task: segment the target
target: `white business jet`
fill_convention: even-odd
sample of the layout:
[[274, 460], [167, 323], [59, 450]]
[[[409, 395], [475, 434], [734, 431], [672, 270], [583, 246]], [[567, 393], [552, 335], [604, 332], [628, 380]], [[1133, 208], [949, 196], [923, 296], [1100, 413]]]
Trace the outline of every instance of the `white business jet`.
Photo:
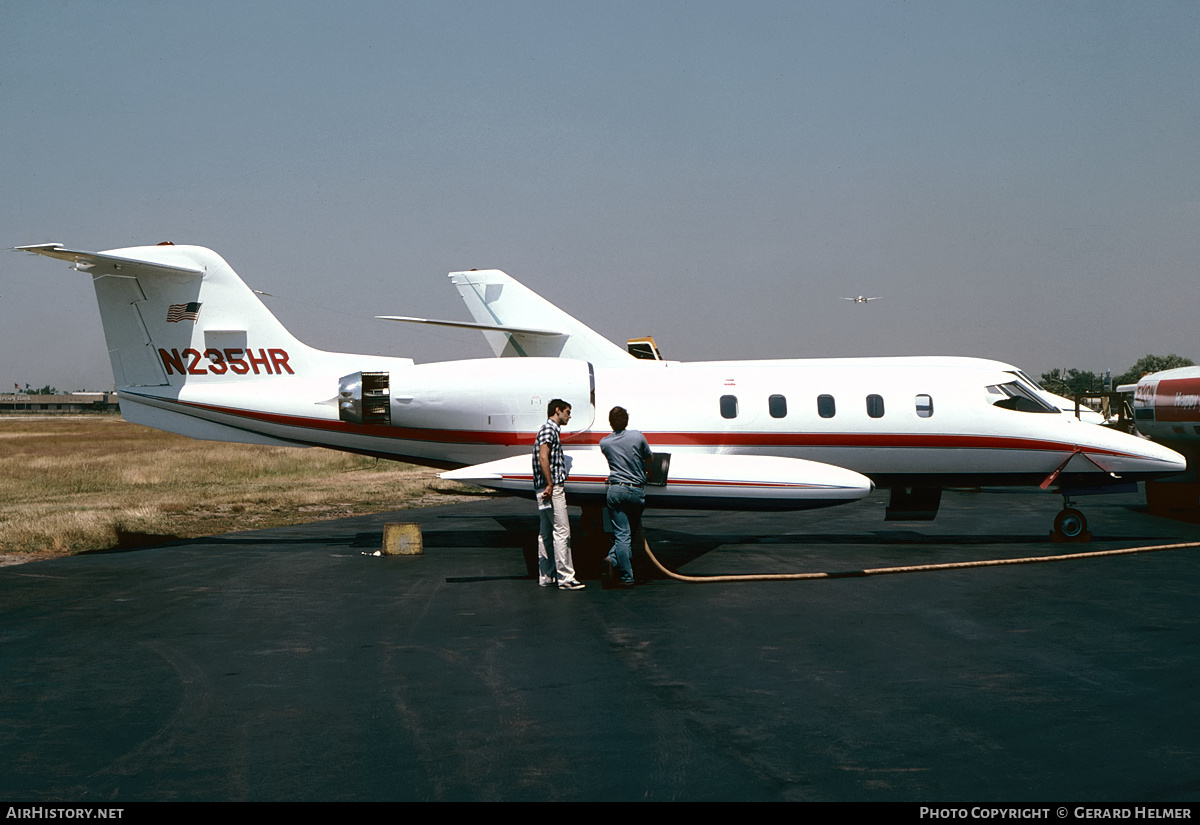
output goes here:
[[[452, 273], [451, 281], [480, 305], [475, 324], [437, 322], [482, 329], [498, 352], [526, 356], [416, 364], [411, 359], [324, 352], [305, 346], [287, 331], [220, 256], [204, 247], [163, 245], [88, 252], [43, 243], [18, 249], [67, 260], [93, 279], [123, 415], [127, 420], [200, 439], [295, 446], [318, 446], [457, 470], [445, 476], [532, 495], [530, 450], [551, 398], [564, 398], [575, 412], [562, 437], [572, 467], [567, 495], [578, 503], [602, 499], [606, 469], [598, 447], [610, 406], [625, 406], [656, 450], [672, 454], [665, 484], [647, 489], [647, 506], [806, 510], [859, 500], [876, 485], [893, 489], [889, 518], [932, 517], [943, 485], [1056, 485], [1066, 494], [1085, 488], [1111, 488], [1184, 470], [1184, 458], [1168, 448], [1063, 416], [1020, 371], [999, 362], [962, 358], [872, 358], [690, 363], [636, 359], [498, 270]], [[1082, 515], [1068, 508], [1056, 519], [1060, 533], [1080, 535]]]

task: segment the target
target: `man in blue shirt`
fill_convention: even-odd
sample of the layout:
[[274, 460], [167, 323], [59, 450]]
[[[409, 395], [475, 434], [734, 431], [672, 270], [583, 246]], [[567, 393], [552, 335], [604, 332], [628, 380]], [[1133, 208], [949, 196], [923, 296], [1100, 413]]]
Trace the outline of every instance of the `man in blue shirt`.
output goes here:
[[629, 417], [626, 409], [616, 406], [609, 412], [609, 420], [614, 432], [600, 440], [600, 446], [610, 468], [606, 499], [614, 532], [613, 546], [605, 560], [606, 578], [611, 581], [615, 573], [619, 575], [619, 586], [631, 586], [634, 582], [631, 560], [631, 539], [639, 528], [645, 504], [644, 488], [647, 480], [647, 471], [652, 459], [652, 452], [642, 432], [627, 429]]
[[[538, 432], [533, 451], [533, 482], [539, 507], [540, 525], [538, 541], [539, 585], [545, 587], [557, 585], [560, 590], [582, 590], [585, 586], [576, 580], [569, 543], [570, 531], [565, 494], [567, 472], [560, 439], [560, 428], [570, 422], [571, 406], [561, 399], [554, 399], [547, 406], [548, 419]], [[553, 546], [553, 561], [548, 553]]]

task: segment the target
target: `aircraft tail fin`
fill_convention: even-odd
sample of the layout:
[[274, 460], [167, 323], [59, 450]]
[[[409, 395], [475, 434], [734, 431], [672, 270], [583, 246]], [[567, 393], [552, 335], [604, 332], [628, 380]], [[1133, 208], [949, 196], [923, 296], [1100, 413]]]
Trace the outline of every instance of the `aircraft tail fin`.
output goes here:
[[481, 270], [449, 273], [451, 280], [498, 357], [561, 357], [585, 360], [597, 365], [628, 365], [635, 360], [630, 354], [500, 270]]
[[72, 262], [75, 269], [91, 274], [117, 386], [179, 386], [188, 381], [220, 380], [242, 376], [250, 378], [295, 374], [321, 354], [296, 340], [218, 254], [204, 247], [166, 244], [92, 252], [69, 250], [58, 244], [41, 244], [16, 248]]

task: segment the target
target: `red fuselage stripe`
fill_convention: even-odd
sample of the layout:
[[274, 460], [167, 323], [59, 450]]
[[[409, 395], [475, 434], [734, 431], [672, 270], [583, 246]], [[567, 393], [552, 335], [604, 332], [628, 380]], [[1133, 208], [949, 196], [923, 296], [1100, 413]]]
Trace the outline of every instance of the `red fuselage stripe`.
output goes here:
[[[715, 447], [798, 447], [1012, 449], [1070, 453], [1077, 449], [1077, 445], [1040, 439], [986, 435], [957, 434], [847, 433], [752, 432], [663, 432], [645, 431], [648, 440], [656, 447], [679, 446]], [[418, 428], [373, 424], [355, 424], [347, 422], [249, 410], [149, 396], [135, 396], [225, 415], [286, 426], [409, 441], [439, 443], [531, 447], [537, 436], [533, 433]], [[605, 433], [587, 431], [563, 435], [564, 446], [596, 446]], [[1137, 457], [1130, 453], [1089, 446], [1087, 452], [1104, 455]]]

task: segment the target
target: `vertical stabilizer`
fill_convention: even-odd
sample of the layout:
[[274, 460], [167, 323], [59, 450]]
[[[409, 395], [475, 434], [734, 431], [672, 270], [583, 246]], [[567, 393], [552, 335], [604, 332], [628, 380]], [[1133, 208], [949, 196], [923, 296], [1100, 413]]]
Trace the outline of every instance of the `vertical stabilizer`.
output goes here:
[[626, 366], [635, 361], [627, 352], [498, 269], [450, 273], [450, 278], [476, 321], [481, 324], [560, 331], [561, 336], [524, 335], [520, 332], [485, 331], [484, 335], [497, 356], [561, 357], [583, 360], [602, 366]]
[[240, 376], [249, 378], [294, 375], [321, 355], [293, 337], [217, 253], [203, 247], [167, 245], [126, 248], [93, 253], [68, 250], [56, 243], [17, 248], [70, 261], [75, 268], [92, 276], [116, 384], [120, 387], [153, 386], [180, 386], [186, 382], [220, 381]]

